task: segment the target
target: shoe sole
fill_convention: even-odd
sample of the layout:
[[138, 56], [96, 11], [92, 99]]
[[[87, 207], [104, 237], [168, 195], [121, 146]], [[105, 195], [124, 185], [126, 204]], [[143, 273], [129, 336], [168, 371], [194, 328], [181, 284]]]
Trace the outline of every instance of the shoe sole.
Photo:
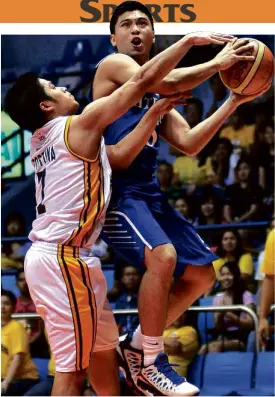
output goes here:
[[[152, 385], [151, 385], [139, 378], [138, 378], [137, 382], [138, 386], [142, 388], [142, 390], [144, 390], [148, 391], [149, 394], [145, 394], [147, 395], [156, 396], [170, 396], [162, 393], [158, 390]], [[200, 392], [199, 390], [199, 392], [193, 394], [189, 394], [183, 395], [185, 394], [180, 394], [180, 396], [199, 396]]]

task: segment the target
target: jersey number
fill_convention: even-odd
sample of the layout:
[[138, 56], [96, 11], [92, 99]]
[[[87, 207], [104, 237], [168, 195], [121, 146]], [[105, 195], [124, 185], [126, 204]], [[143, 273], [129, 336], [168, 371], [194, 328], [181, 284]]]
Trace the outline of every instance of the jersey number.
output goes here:
[[37, 211], [38, 215], [40, 215], [46, 212], [46, 208], [44, 204], [43, 203], [44, 198], [45, 194], [44, 193], [45, 183], [46, 169], [44, 169], [44, 170], [38, 173], [37, 174], [38, 179], [38, 183], [41, 183], [41, 189], [42, 187], [41, 194], [41, 201], [38, 205], [37, 207]]

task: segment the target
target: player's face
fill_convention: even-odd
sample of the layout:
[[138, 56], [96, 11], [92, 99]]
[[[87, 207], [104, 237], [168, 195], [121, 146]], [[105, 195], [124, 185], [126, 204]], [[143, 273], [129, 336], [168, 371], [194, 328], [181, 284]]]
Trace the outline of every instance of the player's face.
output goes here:
[[221, 270], [220, 275], [220, 281], [222, 288], [223, 289], [227, 289], [232, 287], [233, 286], [234, 278], [233, 274], [230, 271], [225, 265]]
[[152, 45], [154, 41], [154, 33], [149, 18], [145, 14], [138, 10], [126, 12], [119, 17], [115, 27], [115, 34], [111, 35], [111, 42], [114, 47], [117, 47], [119, 53], [122, 53], [128, 55], [134, 59], [140, 64], [145, 63], [149, 59], [149, 55]]
[[223, 235], [222, 242], [222, 246], [225, 252], [231, 253], [232, 252], [236, 249], [237, 245], [237, 240], [235, 236], [232, 232], [227, 232]]
[[70, 115], [75, 114], [79, 106], [78, 102], [77, 102], [72, 94], [68, 91], [66, 87], [56, 87], [52, 82], [43, 79], [39, 79], [40, 83], [43, 87], [47, 95], [53, 99], [51, 100], [42, 101], [46, 106], [46, 108], [42, 110], [47, 110], [47, 106], [51, 106], [54, 113], [61, 116]]

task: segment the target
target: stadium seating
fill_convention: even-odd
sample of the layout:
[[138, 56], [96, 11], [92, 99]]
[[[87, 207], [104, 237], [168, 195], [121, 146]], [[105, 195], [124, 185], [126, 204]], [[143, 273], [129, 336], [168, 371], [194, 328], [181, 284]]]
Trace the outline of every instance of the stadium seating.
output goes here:
[[12, 270], [8, 270], [6, 271], [2, 271], [1, 274], [1, 288], [13, 292], [16, 297], [17, 297], [20, 295], [20, 291], [18, 289], [16, 285], [16, 271]]
[[40, 378], [41, 382], [43, 380], [46, 380], [48, 375], [48, 367], [49, 359], [45, 358], [32, 358], [33, 361], [37, 368]]
[[203, 373], [203, 378], [201, 391], [200, 395], [203, 396], [234, 395], [237, 390], [246, 389], [251, 389], [252, 374], [254, 354], [249, 352], [225, 352], [223, 353], [210, 353], [206, 355]]
[[[198, 322], [197, 320], [199, 334], [201, 343], [203, 344], [212, 340], [212, 336], [210, 332], [214, 327], [215, 326], [214, 319], [214, 313], [212, 312], [200, 312], [198, 315]], [[199, 301], [199, 305], [202, 306], [212, 306], [213, 299], [213, 295], [208, 297], [202, 298]]]
[[255, 373], [255, 381], [254, 388], [244, 389], [237, 389], [238, 394], [243, 396], [247, 395], [252, 396], [274, 396], [275, 387], [274, 382], [275, 365], [274, 364], [275, 359], [274, 352], [260, 352], [257, 356], [256, 362]]
[[202, 383], [203, 368], [205, 359], [205, 355], [197, 355], [194, 361], [189, 367], [188, 371], [188, 375], [187, 377], [189, 382], [195, 385], [199, 388], [201, 387]]

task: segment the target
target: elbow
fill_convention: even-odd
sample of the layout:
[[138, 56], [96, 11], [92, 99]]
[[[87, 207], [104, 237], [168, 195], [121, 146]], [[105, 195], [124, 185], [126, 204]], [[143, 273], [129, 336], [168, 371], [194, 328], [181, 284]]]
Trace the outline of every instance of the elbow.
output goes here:
[[187, 146], [185, 147], [181, 150], [181, 151], [188, 156], [193, 156], [199, 153], [199, 152], [198, 148], [191, 146]]
[[129, 163], [126, 159], [122, 159], [118, 157], [118, 158], [111, 160], [109, 158], [110, 167], [111, 165], [112, 170], [121, 170], [126, 169], [128, 168], [130, 164]]
[[119, 144], [115, 145], [107, 146], [107, 154], [109, 162], [110, 165], [112, 170], [126, 169], [128, 168], [130, 164], [129, 159], [129, 155], [124, 155], [122, 152]]

